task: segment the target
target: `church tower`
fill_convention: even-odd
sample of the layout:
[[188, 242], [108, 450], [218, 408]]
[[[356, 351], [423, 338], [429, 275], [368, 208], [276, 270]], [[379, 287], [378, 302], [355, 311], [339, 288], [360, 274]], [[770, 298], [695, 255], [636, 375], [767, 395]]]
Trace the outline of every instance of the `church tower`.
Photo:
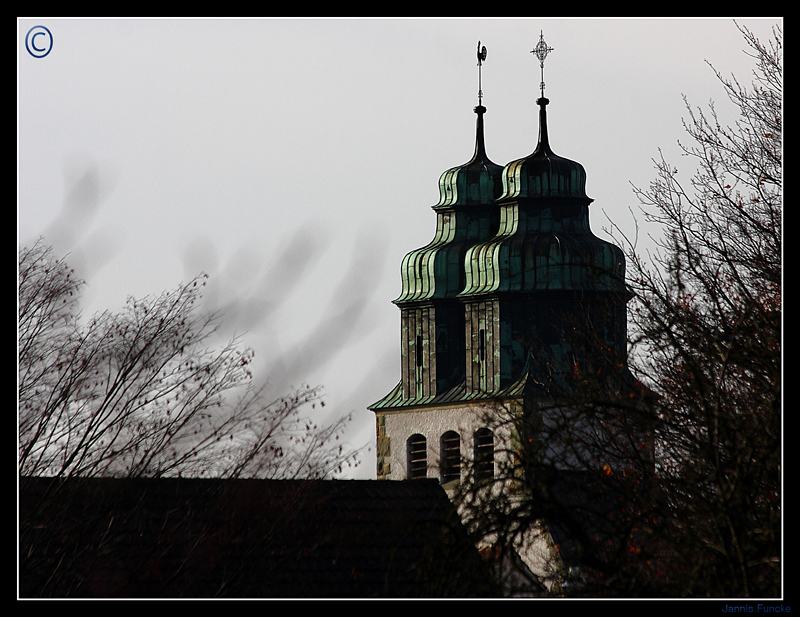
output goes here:
[[[550, 146], [546, 105], [543, 80], [538, 104], [539, 136], [533, 153], [501, 167], [487, 158], [484, 135], [484, 114], [479, 87], [475, 151], [469, 162], [445, 171], [439, 180], [440, 200], [434, 207], [438, 227], [431, 243], [406, 255], [401, 265], [402, 293], [395, 301], [401, 312], [401, 380], [390, 393], [369, 408], [376, 413], [378, 440], [378, 479], [437, 477], [446, 485], [460, 478], [462, 460], [483, 460], [483, 473], [491, 473], [495, 436], [481, 411], [498, 402], [524, 409], [533, 408], [537, 397], [548, 396], [563, 383], [562, 376], [575, 365], [590, 363], [598, 345], [625, 361], [627, 292], [624, 283], [624, 256], [619, 248], [594, 236], [589, 227], [589, 198], [585, 192], [586, 173], [581, 164], [555, 154]], [[549, 49], [542, 38], [534, 51], [542, 69]], [[478, 44], [479, 71], [487, 52]]]

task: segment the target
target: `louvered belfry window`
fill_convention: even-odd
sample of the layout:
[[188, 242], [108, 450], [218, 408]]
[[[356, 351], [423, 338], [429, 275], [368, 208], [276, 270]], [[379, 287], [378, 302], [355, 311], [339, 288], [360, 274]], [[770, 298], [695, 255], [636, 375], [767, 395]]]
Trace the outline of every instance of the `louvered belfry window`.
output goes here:
[[454, 431], [448, 431], [442, 435], [441, 442], [441, 483], [445, 484], [454, 480], [460, 479], [461, 464], [460, 445], [460, 435]]
[[414, 434], [408, 439], [407, 444], [408, 478], [411, 479], [423, 478], [427, 477], [427, 445], [425, 437], [419, 434]]
[[494, 477], [494, 436], [491, 430], [485, 427], [477, 430], [474, 436], [474, 455], [475, 475], [477, 480], [485, 480]]

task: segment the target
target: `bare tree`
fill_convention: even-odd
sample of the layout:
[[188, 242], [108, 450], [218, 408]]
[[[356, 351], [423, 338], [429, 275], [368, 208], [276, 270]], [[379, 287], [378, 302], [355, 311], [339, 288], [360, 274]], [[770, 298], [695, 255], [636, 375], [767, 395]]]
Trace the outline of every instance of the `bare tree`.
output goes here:
[[708, 111], [690, 108], [684, 125], [691, 142], [680, 147], [693, 167], [688, 183], [682, 183], [677, 169], [663, 158], [656, 161], [657, 176], [648, 189], [634, 189], [646, 219], [662, 229], [656, 251], [640, 255], [636, 242], [621, 236], [628, 262], [630, 344], [627, 363], [603, 352], [602, 337], [581, 336], [584, 348], [594, 347], [592, 362], [577, 362], [522, 408], [499, 403], [488, 409], [496, 430], [512, 434], [504, 464], [497, 466], [493, 483], [479, 482], [473, 473], [461, 486], [461, 504], [476, 533], [505, 549], [525, 547], [525, 537], [545, 537], [550, 546], [548, 565], [537, 574], [553, 593], [638, 596], [776, 597], [781, 594], [781, 413], [782, 31], [776, 27], [772, 41], [764, 44], [745, 28], [739, 28], [756, 63], [755, 80], [749, 89], [715, 71], [740, 117], [731, 128], [719, 122], [713, 103]]
[[219, 322], [218, 316], [202, 314], [197, 306], [206, 277], [200, 276], [171, 292], [141, 300], [130, 299], [121, 313], [102, 312], [81, 324], [78, 302], [81, 285], [63, 259], [54, 258], [51, 248], [39, 241], [31, 248], [22, 248], [19, 257], [19, 466], [21, 476], [48, 475], [62, 477], [109, 475], [135, 477], [189, 476], [293, 478], [298, 477], [329, 478], [344, 466], [357, 464], [357, 451], [345, 450], [339, 439], [349, 417], [321, 427], [307, 418], [307, 410], [323, 404], [319, 388], [304, 387], [274, 401], [267, 398], [267, 386], [255, 386], [250, 368], [253, 352], [235, 339], [219, 349], [208, 348]]
[[631, 284], [637, 299], [631, 319], [642, 351], [635, 366], [659, 395], [658, 411], [662, 483], [680, 544], [673, 560], [689, 593], [733, 596], [776, 595], [780, 592], [781, 364], [782, 105], [782, 32], [776, 27], [773, 40], [764, 45], [746, 28], [739, 28], [757, 65], [750, 90], [714, 71], [740, 115], [733, 127], [722, 127], [712, 104], [709, 113], [689, 108], [685, 128], [692, 142], [680, 147], [696, 168], [687, 187], [680, 181], [677, 169], [662, 158], [656, 163], [658, 175], [647, 190], [636, 190], [646, 217], [664, 229], [658, 250], [647, 259], [630, 250]]

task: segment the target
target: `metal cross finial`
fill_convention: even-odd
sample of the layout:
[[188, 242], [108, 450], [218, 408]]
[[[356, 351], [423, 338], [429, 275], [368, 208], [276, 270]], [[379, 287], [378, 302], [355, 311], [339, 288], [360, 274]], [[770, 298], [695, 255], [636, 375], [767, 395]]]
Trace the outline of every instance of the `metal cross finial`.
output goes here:
[[539, 59], [541, 72], [541, 83], [540, 83], [542, 98], [544, 98], [544, 88], [545, 86], [543, 78], [543, 68], [545, 59], [549, 53], [553, 48], [549, 47], [544, 40], [542, 31], [540, 31], [540, 38], [538, 43], [535, 48], [531, 52]]
[[480, 41], [478, 41], [478, 46], [477, 53], [479, 72], [479, 89], [478, 93], [479, 99], [479, 106], [483, 105], [482, 104], [482, 100], [481, 77], [481, 72], [482, 62], [486, 59], [487, 51], [485, 46], [481, 47]]

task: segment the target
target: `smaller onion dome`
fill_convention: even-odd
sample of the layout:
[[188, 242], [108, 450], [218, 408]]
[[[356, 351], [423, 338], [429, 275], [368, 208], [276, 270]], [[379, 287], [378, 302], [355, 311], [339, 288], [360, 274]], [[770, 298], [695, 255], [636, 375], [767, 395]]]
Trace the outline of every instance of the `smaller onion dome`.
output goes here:
[[547, 130], [546, 115], [546, 106], [549, 102], [548, 98], [542, 97], [536, 101], [540, 108], [540, 129], [538, 145], [534, 152], [527, 157], [510, 162], [504, 168], [502, 174], [503, 191], [500, 199], [515, 198], [559, 197], [589, 199], [585, 192], [586, 172], [580, 163], [558, 156], [550, 148]]
[[486, 154], [484, 142], [484, 128], [483, 115], [486, 111], [485, 107], [478, 105], [473, 109], [478, 116], [475, 152], [471, 160], [464, 164], [445, 171], [439, 179], [440, 201], [434, 208], [467, 205], [483, 205], [491, 203], [500, 196], [502, 166], [493, 163]]

